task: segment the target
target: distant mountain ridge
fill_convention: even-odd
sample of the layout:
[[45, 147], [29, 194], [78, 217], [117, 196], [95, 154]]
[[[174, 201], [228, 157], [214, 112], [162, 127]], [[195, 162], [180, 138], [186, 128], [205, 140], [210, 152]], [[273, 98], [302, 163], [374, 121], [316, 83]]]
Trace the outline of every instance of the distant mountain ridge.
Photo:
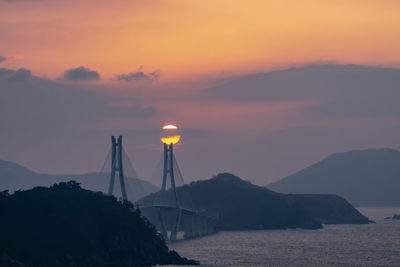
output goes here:
[[[179, 196], [189, 196], [198, 209], [217, 213], [221, 216], [216, 229], [221, 230], [238, 230], [302, 228], [310, 229], [321, 228], [322, 224], [341, 223], [369, 223], [368, 219], [362, 215], [344, 199], [338, 196], [320, 195], [287, 195], [274, 192], [241, 179], [229, 173], [222, 173], [208, 180], [193, 182], [189, 185], [185, 185], [177, 188]], [[0, 161], [0, 191], [9, 190], [29, 189], [39, 185], [44, 186], [52, 185], [61, 181], [67, 181], [74, 180], [81, 183], [82, 187], [95, 191], [105, 191], [108, 185], [109, 175], [96, 173], [77, 175], [61, 175], [39, 174], [17, 164], [5, 161]], [[140, 185], [145, 185], [148, 191], [139, 201], [142, 205], [151, 204], [159, 189], [149, 183], [141, 181]], [[127, 178], [132, 182], [139, 182], [133, 178]], [[181, 204], [185, 202], [183, 198]]]
[[[95, 191], [100, 191], [106, 193], [109, 183], [109, 174], [105, 173], [69, 174], [43, 174], [37, 173], [16, 163], [0, 160], [0, 191], [8, 190], [12, 192], [16, 190], [25, 190], [30, 189], [36, 186], [50, 186], [56, 183], [74, 180], [80, 183], [83, 188]], [[128, 189], [128, 198], [133, 201], [148, 194], [159, 190], [159, 188], [149, 182], [130, 177], [125, 177], [128, 181], [128, 186], [131, 185]], [[121, 196], [119, 185], [114, 187], [116, 197], [117, 196]], [[129, 193], [130, 193], [137, 197], [133, 199], [130, 198]], [[116, 179], [116, 183], [118, 183], [118, 179]]]
[[267, 186], [271, 190], [284, 193], [313, 194], [336, 194], [343, 197], [355, 206], [400, 206], [400, 151], [392, 149], [386, 148], [384, 149], [356, 150], [346, 152], [333, 154], [322, 160], [300, 171]]

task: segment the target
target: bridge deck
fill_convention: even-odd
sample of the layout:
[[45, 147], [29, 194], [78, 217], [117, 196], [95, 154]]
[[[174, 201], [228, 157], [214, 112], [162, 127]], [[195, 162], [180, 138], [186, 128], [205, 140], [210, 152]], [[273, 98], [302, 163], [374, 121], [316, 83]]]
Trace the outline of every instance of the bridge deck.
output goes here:
[[[170, 205], [172, 206], [165, 205], [161, 206], [163, 205], [149, 205], [145, 206], [137, 206], [141, 209], [152, 208], [162, 208], [173, 209], [177, 209], [178, 207], [174, 206]], [[198, 214], [199, 212], [196, 210], [189, 209], [180, 207], [179, 208], [180, 210], [185, 212]]]

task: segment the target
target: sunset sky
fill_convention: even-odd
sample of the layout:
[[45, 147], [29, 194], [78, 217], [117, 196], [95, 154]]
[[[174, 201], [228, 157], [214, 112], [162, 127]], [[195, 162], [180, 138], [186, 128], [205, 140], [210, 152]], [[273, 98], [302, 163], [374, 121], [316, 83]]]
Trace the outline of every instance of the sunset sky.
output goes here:
[[317, 1], [240, 1], [218, 0], [192, 1], [182, 0], [160, 1], [110, 1], [106, 0], [94, 1], [9, 0], [0, 2], [0, 50], [7, 56], [21, 58], [4, 63], [5, 67], [27, 67], [37, 75], [56, 79], [65, 69], [83, 65], [96, 70], [106, 79], [111, 79], [117, 74], [134, 71], [141, 65], [148, 71], [161, 70], [164, 80], [178, 80], [189, 77], [227, 72], [246, 73], [269, 70], [295, 64], [319, 61], [333, 61], [343, 63], [399, 66], [400, 58], [400, 33], [399, 20], [400, 2], [395, 0]]
[[132, 156], [139, 173], [145, 180], [158, 160], [160, 151], [159, 130], [164, 123], [176, 123], [182, 127], [183, 137], [177, 151], [177, 159], [181, 157], [183, 174], [187, 180], [204, 179], [223, 171], [232, 172], [258, 184], [264, 185], [290, 174], [332, 153], [356, 149], [389, 147], [400, 149], [400, 110], [397, 104], [400, 94], [400, 0], [306, 0], [302, 1], [154, 0], [139, 1], [109, 0], [0, 0], [0, 124], [0, 158], [16, 162], [40, 172], [71, 173], [98, 171], [109, 147], [109, 134], [124, 134], [126, 149]]

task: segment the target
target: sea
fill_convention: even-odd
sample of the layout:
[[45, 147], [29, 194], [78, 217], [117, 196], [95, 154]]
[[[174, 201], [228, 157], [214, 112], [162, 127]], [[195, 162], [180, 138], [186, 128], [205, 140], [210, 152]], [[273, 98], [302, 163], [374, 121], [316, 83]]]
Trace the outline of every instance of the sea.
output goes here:
[[304, 230], [300, 229], [280, 230], [236, 231], [222, 231], [210, 236], [189, 240], [184, 240], [168, 244], [169, 248], [175, 250], [182, 256], [200, 261], [201, 266], [400, 266], [400, 220], [384, 219], [386, 217], [392, 217], [395, 213], [400, 215], [400, 207], [361, 207], [357, 209], [375, 223], [363, 225], [324, 225], [323, 229], [315, 230]]

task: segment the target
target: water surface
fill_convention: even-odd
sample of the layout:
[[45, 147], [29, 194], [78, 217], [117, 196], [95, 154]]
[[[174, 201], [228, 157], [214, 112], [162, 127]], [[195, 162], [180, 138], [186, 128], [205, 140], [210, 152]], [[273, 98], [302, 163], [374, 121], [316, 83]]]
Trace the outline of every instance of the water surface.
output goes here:
[[181, 241], [169, 244], [170, 248], [175, 250], [183, 256], [201, 261], [201, 266], [400, 266], [400, 220], [384, 220], [384, 218], [400, 212], [400, 207], [386, 207], [384, 208], [359, 208], [360, 212], [371, 219], [376, 221], [376, 224], [360, 225], [328, 225], [318, 230], [303, 230], [299, 229], [289, 230], [236, 231], [220, 232], [215, 235], [192, 240]]

